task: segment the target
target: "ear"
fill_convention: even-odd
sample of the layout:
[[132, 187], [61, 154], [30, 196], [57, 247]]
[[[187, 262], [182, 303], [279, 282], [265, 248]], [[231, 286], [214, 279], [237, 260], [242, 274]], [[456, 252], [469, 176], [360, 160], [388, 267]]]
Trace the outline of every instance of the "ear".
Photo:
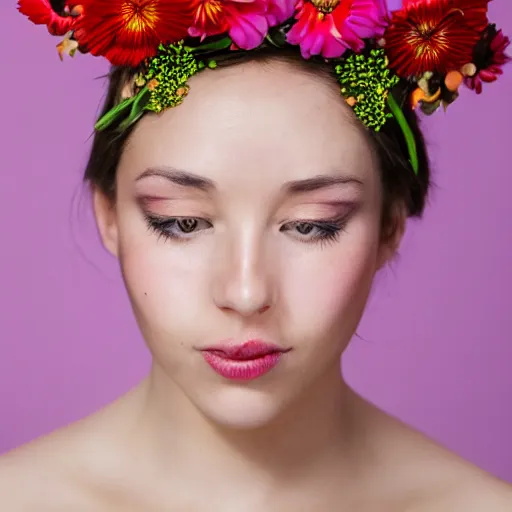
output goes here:
[[98, 187], [94, 187], [92, 194], [93, 194], [93, 206], [96, 222], [101, 239], [104, 246], [113, 256], [118, 257], [119, 253], [118, 246], [118, 231], [117, 216], [115, 200], [106, 196], [104, 192], [100, 191]]
[[385, 234], [381, 240], [377, 261], [377, 270], [379, 270], [394, 258], [399, 248], [405, 232], [407, 220], [407, 209], [404, 203], [400, 202], [393, 207], [392, 217], [389, 230], [387, 234]]

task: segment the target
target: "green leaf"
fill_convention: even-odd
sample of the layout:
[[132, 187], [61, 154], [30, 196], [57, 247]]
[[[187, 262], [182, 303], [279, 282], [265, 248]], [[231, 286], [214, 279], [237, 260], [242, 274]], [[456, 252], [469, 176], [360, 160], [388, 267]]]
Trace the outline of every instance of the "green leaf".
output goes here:
[[134, 99], [131, 110], [129, 116], [121, 123], [119, 127], [119, 131], [123, 131], [138, 120], [143, 115], [145, 108], [149, 102], [151, 95], [147, 85], [134, 97]]
[[122, 117], [125, 112], [135, 100], [135, 96], [124, 100], [116, 106], [103, 115], [96, 123], [94, 127], [96, 131], [103, 131], [119, 118]]
[[279, 46], [272, 38], [269, 32], [265, 37], [266, 40], [271, 44], [276, 47], [280, 47]]
[[228, 36], [226, 36], [218, 41], [210, 43], [206, 43], [206, 44], [195, 47], [188, 47], [186, 48], [192, 52], [212, 50], [216, 50], [225, 49], [229, 47], [232, 43], [232, 39]]
[[135, 113], [131, 113], [129, 117], [124, 120], [119, 126], [117, 130], [120, 134], [141, 118], [144, 113], [144, 109]]
[[282, 47], [286, 45], [286, 32], [282, 26], [272, 27], [267, 34], [266, 39], [273, 45], [277, 47]]
[[402, 110], [394, 98], [391, 92], [389, 92], [387, 99], [388, 104], [404, 135], [408, 149], [409, 155], [409, 160], [416, 175], [418, 175], [419, 167], [416, 142], [414, 135], [404, 115]]

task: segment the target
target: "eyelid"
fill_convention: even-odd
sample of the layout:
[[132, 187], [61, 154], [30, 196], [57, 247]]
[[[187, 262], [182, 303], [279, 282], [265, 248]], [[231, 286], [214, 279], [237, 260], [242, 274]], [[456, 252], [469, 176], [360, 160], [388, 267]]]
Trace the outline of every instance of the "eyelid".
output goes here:
[[[324, 205], [342, 207], [338, 212], [333, 215], [324, 215], [319, 218], [315, 215], [309, 216], [299, 216], [291, 220], [281, 220], [278, 224], [297, 223], [310, 223], [314, 224], [319, 223], [340, 222], [352, 215], [357, 210], [360, 205], [358, 202], [352, 201], [335, 201], [327, 203], [321, 203]], [[164, 215], [153, 212], [148, 208], [143, 208], [143, 213], [146, 218], [150, 217], [151, 219], [163, 222], [169, 222], [172, 220], [191, 219], [200, 220], [211, 224], [212, 220], [211, 216], [201, 213], [185, 215]]]

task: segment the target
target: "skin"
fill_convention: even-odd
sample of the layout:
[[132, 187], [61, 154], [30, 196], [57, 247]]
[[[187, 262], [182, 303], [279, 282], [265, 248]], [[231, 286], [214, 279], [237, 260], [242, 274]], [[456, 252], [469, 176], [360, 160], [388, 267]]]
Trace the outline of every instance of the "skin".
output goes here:
[[[126, 148], [118, 169], [116, 202], [95, 191], [94, 204], [98, 226], [105, 247], [118, 259], [134, 313], [154, 361], [150, 374], [138, 386], [99, 412], [9, 453], [0, 459], [0, 506], [11, 511], [117, 510], [266, 511], [356, 510], [361, 511], [511, 511], [512, 499], [509, 485], [476, 468], [360, 397], [344, 382], [339, 362], [362, 316], [375, 274], [395, 256], [405, 229], [405, 210], [397, 205], [397, 230], [385, 243], [380, 240], [381, 189], [377, 165], [364, 132], [332, 83], [324, 83], [280, 61], [266, 66], [256, 63], [204, 72], [190, 79], [191, 92], [180, 107], [140, 121]], [[228, 381], [211, 370], [198, 350], [228, 337], [240, 342], [255, 336], [291, 349], [271, 372], [251, 382]], [[186, 239], [167, 239], [148, 227], [145, 216], [202, 218]], [[302, 193], [284, 193], [283, 184], [320, 175], [342, 178], [345, 182]], [[328, 242], [313, 241], [319, 229], [296, 223], [336, 218], [345, 223], [336, 240]], [[178, 169], [215, 181], [215, 190], [199, 190], [170, 181]]]

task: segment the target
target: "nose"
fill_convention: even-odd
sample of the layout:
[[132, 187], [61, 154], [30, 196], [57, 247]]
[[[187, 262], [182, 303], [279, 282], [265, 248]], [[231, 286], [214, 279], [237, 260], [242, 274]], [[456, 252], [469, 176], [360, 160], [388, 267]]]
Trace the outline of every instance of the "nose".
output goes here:
[[273, 298], [273, 283], [263, 246], [255, 237], [247, 233], [242, 236], [235, 237], [231, 240], [222, 257], [217, 260], [213, 285], [213, 298], [218, 308], [225, 310], [232, 310], [242, 316], [247, 317], [267, 311], [271, 306]]

